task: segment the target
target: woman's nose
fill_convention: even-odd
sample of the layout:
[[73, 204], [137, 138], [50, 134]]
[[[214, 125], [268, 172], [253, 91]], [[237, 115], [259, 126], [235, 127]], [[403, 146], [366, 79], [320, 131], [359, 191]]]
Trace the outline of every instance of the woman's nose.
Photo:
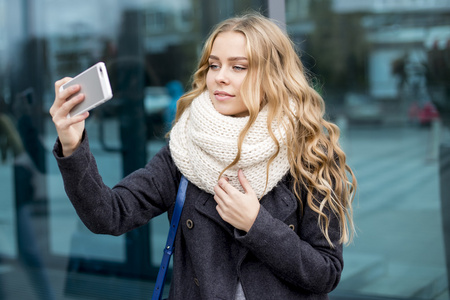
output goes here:
[[228, 84], [229, 82], [229, 78], [226, 69], [222, 67], [217, 73], [215, 78], [217, 83], [222, 84]]

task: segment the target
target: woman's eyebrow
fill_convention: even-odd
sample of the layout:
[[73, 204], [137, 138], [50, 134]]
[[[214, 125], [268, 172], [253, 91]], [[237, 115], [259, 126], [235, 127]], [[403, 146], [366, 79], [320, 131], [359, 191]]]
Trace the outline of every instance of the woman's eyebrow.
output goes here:
[[247, 58], [245, 57], [232, 57], [228, 58], [228, 61], [236, 61], [243, 60], [247, 60]]
[[[239, 56], [235, 57], [231, 57], [227, 58], [228, 61], [232, 61], [247, 60], [247, 58], [242, 56]], [[220, 61], [219, 57], [218, 57], [214, 55], [210, 55], [209, 58], [209, 59], [214, 60], [218, 60]]]

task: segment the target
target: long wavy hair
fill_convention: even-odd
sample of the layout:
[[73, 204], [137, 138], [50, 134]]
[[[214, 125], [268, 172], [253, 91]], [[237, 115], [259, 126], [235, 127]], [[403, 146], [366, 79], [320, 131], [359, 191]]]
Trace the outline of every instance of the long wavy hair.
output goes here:
[[[354, 233], [352, 207], [356, 186], [356, 178], [346, 162], [346, 157], [338, 142], [340, 132], [338, 127], [324, 119], [325, 107], [323, 99], [311, 85], [292, 41], [273, 21], [257, 13], [253, 13], [225, 20], [216, 26], [205, 43], [198, 67], [193, 77], [191, 90], [181, 97], [177, 104], [175, 123], [179, 120], [182, 114], [195, 98], [207, 90], [206, 77], [209, 67], [209, 58], [215, 38], [222, 32], [232, 31], [241, 33], [245, 36], [247, 57], [249, 63], [248, 72], [241, 87], [240, 94], [249, 111], [249, 120], [240, 134], [238, 142], [238, 152], [235, 159], [222, 173], [239, 161], [244, 138], [263, 106], [268, 106], [267, 128], [275, 143], [280, 146], [270, 125], [274, 121], [283, 126], [287, 133], [286, 141], [291, 174], [294, 180], [294, 193], [300, 201], [303, 188], [307, 191], [306, 204], [318, 214], [318, 223], [330, 246], [334, 247], [329, 235], [330, 212], [339, 218], [340, 226], [340, 243], [350, 243]], [[276, 156], [279, 151], [269, 160], [267, 168]]]

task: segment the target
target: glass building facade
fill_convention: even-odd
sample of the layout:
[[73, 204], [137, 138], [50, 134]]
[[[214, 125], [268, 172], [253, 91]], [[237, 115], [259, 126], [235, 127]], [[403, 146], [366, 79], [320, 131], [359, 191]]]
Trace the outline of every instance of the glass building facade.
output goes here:
[[150, 299], [169, 225], [165, 215], [152, 220], [149, 224], [119, 237], [96, 235], [88, 231], [80, 221], [65, 194], [61, 178], [51, 151], [56, 138], [56, 132], [48, 112], [54, 98], [54, 82], [62, 77], [75, 75], [99, 61], [106, 62], [115, 98], [93, 111], [86, 123], [92, 149], [105, 183], [111, 186], [127, 174], [144, 165], [166, 142], [164, 136], [173, 117], [175, 100], [189, 87], [192, 73], [196, 67], [202, 43], [214, 24], [228, 17], [254, 10], [280, 21], [295, 43], [301, 58], [326, 102], [328, 118], [338, 124], [342, 132], [341, 142], [360, 187], [353, 207], [358, 237], [344, 250], [345, 266], [340, 286], [330, 295], [330, 299], [449, 299], [448, 290], [450, 259], [450, 0], [127, 0], [22, 0], [18, 1], [0, 0], [0, 299]]

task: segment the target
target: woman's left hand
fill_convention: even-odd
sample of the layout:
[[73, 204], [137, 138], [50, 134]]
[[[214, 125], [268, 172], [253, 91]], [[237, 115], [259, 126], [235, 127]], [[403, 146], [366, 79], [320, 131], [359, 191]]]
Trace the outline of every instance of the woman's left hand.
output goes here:
[[252, 226], [259, 212], [260, 204], [257, 196], [244, 175], [242, 170], [238, 170], [238, 176], [239, 180], [245, 192], [246, 193], [242, 193], [230, 184], [228, 182], [226, 178], [221, 178], [218, 183], [214, 188], [215, 194], [214, 198], [217, 203], [217, 210], [222, 219], [236, 228], [243, 231], [248, 232]]

